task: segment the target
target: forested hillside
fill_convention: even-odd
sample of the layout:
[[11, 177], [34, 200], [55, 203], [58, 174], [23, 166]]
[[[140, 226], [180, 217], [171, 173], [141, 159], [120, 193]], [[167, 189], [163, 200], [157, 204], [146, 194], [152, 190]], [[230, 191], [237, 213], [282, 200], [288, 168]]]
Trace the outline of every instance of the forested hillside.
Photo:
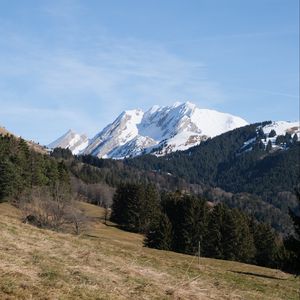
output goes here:
[[59, 184], [67, 189], [69, 188], [69, 173], [63, 161], [58, 161], [48, 155], [39, 153], [29, 147], [27, 142], [21, 138], [17, 138], [11, 135], [0, 135], [0, 202], [5, 200], [7, 198], [17, 198], [24, 190], [36, 187], [48, 187], [49, 189], [53, 188]]
[[[300, 151], [300, 143], [295, 139], [288, 137], [288, 142], [284, 144], [285, 149], [270, 149], [261, 142], [264, 137], [259, 128], [267, 124], [268, 122], [254, 124], [233, 130], [216, 137], [186, 151], [174, 153], [164, 157], [158, 157], [147, 155], [132, 159], [125, 160], [126, 165], [140, 169], [151, 170], [160, 173], [168, 173], [184, 179], [190, 183], [208, 185], [213, 188], [218, 187], [225, 191], [220, 198], [231, 206], [239, 207], [258, 215], [262, 219], [266, 217], [268, 208], [272, 210], [274, 214], [278, 215], [279, 211], [287, 216], [289, 207], [297, 211], [296, 197], [292, 194], [300, 179], [300, 165], [299, 161]], [[281, 231], [287, 224], [279, 224], [267, 218], [270, 224]], [[244, 147], [247, 141], [251, 141], [251, 148]], [[213, 197], [213, 193], [208, 189], [208, 193]], [[237, 196], [228, 195], [226, 192]], [[281, 137], [284, 141], [287, 137]], [[254, 203], [250, 203], [252, 198]]]
[[[291, 229], [291, 221], [288, 214], [289, 207], [297, 211], [297, 205], [294, 191], [299, 175], [299, 142], [291, 140], [288, 150], [270, 150], [261, 143], [262, 134], [258, 128], [269, 122], [251, 125], [232, 131], [205, 142], [198, 146], [184, 152], [179, 152], [163, 157], [158, 157], [151, 155], [147, 155], [132, 159], [120, 160], [101, 159], [89, 155], [74, 157], [70, 151], [63, 149], [55, 149], [52, 156], [65, 159], [66, 163], [74, 176], [89, 185], [103, 183], [115, 189], [120, 183], [129, 182], [140, 182], [146, 184], [152, 183], [160, 190], [174, 191], [179, 190], [202, 196], [211, 202], [222, 202], [232, 208], [238, 208], [259, 221], [266, 222], [278, 231], [288, 234]], [[252, 151], [245, 149], [245, 142], [252, 140]]]
[[[0, 182], [3, 186], [1, 200], [8, 196], [15, 196], [27, 187], [38, 186], [53, 186], [53, 182], [71, 180], [73, 191], [82, 196], [88, 201], [103, 205], [110, 205], [115, 190], [120, 184], [128, 182], [134, 183], [153, 184], [158, 190], [173, 191], [178, 190], [201, 196], [206, 199], [213, 202], [221, 202], [232, 208], [237, 208], [259, 221], [266, 222], [279, 231], [287, 234], [291, 231], [292, 225], [288, 212], [289, 207], [297, 212], [296, 198], [293, 192], [299, 178], [299, 142], [292, 141], [287, 150], [268, 150], [261, 145], [258, 127], [266, 123], [260, 123], [234, 130], [210, 140], [185, 152], [179, 152], [160, 158], [150, 155], [123, 161], [97, 158], [92, 156], [75, 156], [67, 149], [56, 149], [51, 153], [51, 157], [33, 152], [24, 140], [7, 136], [1, 136], [1, 178]], [[245, 151], [244, 145], [247, 140], [254, 140], [252, 151]]]

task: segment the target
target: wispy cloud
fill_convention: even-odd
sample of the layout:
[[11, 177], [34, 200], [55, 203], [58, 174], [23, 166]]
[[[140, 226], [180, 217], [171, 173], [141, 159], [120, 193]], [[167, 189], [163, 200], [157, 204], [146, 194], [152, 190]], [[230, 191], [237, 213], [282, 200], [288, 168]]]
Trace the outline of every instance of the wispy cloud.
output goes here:
[[[123, 109], [136, 106], [145, 108], [153, 104], [169, 104], [178, 100], [193, 100], [204, 106], [213, 105], [225, 99], [217, 83], [207, 78], [206, 65], [202, 62], [192, 62], [172, 53], [159, 44], [155, 43], [148, 43], [135, 39], [119, 39], [110, 37], [105, 34], [86, 36], [82, 33], [82, 38], [70, 39], [70, 44], [58, 43], [51, 45], [41, 38], [20, 35], [16, 32], [2, 32], [4, 38], [0, 43], [5, 49], [0, 57], [0, 103], [2, 107], [6, 106], [6, 112], [2, 111], [1, 115], [40, 115], [46, 121], [42, 124], [52, 123], [54, 119], [59, 120], [64, 119], [63, 127], [67, 121], [76, 122], [76, 126], [90, 134], [100, 129]], [[65, 111], [73, 111], [72, 115], [66, 114]], [[88, 121], [83, 115], [90, 115]], [[73, 31], [71, 26], [68, 31]], [[70, 123], [67, 127], [74, 126]]]

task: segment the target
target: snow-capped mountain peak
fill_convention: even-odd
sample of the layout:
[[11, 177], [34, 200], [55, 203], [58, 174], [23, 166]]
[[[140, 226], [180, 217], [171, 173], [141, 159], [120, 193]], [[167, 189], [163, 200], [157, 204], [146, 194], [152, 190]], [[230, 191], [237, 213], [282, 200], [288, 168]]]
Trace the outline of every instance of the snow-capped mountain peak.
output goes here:
[[152, 153], [156, 155], [163, 155], [170, 152], [180, 150], [185, 150], [198, 144], [209, 137], [213, 137], [228, 131], [248, 124], [244, 119], [235, 116], [207, 109], [201, 109], [191, 102], [177, 102], [170, 106], [161, 106], [155, 105], [145, 112], [139, 109], [127, 110], [121, 113], [113, 122], [108, 125], [87, 143], [87, 138], [78, 146], [77, 142], [81, 140], [79, 135], [71, 131], [69, 131], [63, 136], [48, 146], [53, 147], [60, 147], [69, 148], [75, 153], [90, 154], [101, 158], [114, 158], [119, 159], [139, 155], [143, 153]]
[[66, 133], [56, 140], [47, 146], [48, 148], [53, 149], [58, 147], [63, 148], [67, 148], [71, 150], [73, 154], [77, 155], [78, 154], [85, 149], [88, 145], [88, 137], [84, 134], [81, 135], [77, 133], [70, 129]]
[[138, 155], [142, 153], [153, 153], [158, 155], [162, 155], [172, 151], [189, 149], [188, 148], [198, 144], [209, 137], [215, 136], [232, 129], [248, 124], [245, 120], [234, 116], [207, 109], [200, 109], [194, 104], [190, 102], [181, 103], [177, 101], [174, 105], [168, 106], [161, 106], [155, 105], [145, 112], [138, 109], [125, 111], [112, 123], [106, 127], [92, 139], [89, 145], [84, 151], [85, 154], [91, 154], [100, 157], [121, 158]]

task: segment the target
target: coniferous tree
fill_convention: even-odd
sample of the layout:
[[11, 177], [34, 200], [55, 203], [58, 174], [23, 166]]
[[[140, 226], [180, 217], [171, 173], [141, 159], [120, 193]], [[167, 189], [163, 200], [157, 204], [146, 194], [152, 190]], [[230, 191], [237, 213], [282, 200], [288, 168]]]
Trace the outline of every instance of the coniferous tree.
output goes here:
[[224, 223], [225, 206], [222, 204], [218, 204], [213, 208], [212, 213], [211, 211], [209, 215], [208, 226], [208, 230], [204, 240], [204, 244], [203, 246], [205, 255], [209, 257], [220, 258], [220, 260], [223, 256], [222, 233], [222, 227]]
[[127, 183], [119, 186], [117, 190], [113, 199], [112, 211], [111, 216], [111, 220], [117, 223], [122, 226], [126, 229], [130, 231], [139, 232], [143, 233], [146, 232], [151, 223], [153, 218], [157, 217], [159, 209], [159, 196], [157, 192], [153, 186], [142, 185], [142, 184]]
[[153, 220], [157, 219], [160, 213], [160, 196], [158, 191], [154, 185], [150, 184], [144, 186], [145, 191], [144, 194], [144, 203], [142, 207], [141, 214], [141, 218], [142, 222], [140, 230], [142, 232], [146, 232], [153, 221]]
[[277, 134], [275, 130], [273, 129], [272, 129], [269, 134], [269, 137], [275, 137]]
[[[298, 274], [300, 274], [300, 215], [290, 210], [290, 215], [293, 221], [294, 227], [294, 234], [289, 236], [285, 241], [284, 243], [286, 247], [290, 252], [290, 257], [289, 268], [296, 272]], [[300, 191], [299, 187], [295, 190], [298, 201], [298, 204], [300, 208]]]
[[293, 143], [296, 143], [298, 140], [298, 136], [296, 132], [293, 136], [293, 140], [292, 138]]
[[247, 217], [239, 212], [240, 211], [235, 211], [237, 216], [236, 218], [237, 222], [237, 231], [238, 231], [236, 247], [235, 252], [235, 260], [243, 262], [250, 263], [253, 261], [256, 254], [256, 250], [254, 240], [254, 238], [249, 226], [249, 222]]
[[178, 229], [176, 233], [176, 236], [178, 240], [177, 247], [177, 251], [190, 254], [195, 254], [197, 250], [198, 244], [201, 238], [201, 233], [199, 229], [200, 224], [198, 223], [202, 221], [201, 219], [200, 221], [198, 216], [200, 212], [199, 210], [200, 206], [199, 205], [200, 201], [195, 197], [188, 195], [183, 195], [177, 203], [178, 207], [177, 211], [180, 214], [179, 219]]
[[266, 147], [266, 151], [269, 152], [272, 150], [272, 144], [271, 140], [269, 140]]
[[276, 244], [275, 234], [271, 227], [267, 224], [259, 223], [260, 224], [255, 224], [250, 227], [252, 227], [255, 246], [256, 250], [255, 259], [256, 264], [263, 266], [269, 267], [273, 267], [277, 264], [275, 263], [276, 259], [277, 251], [278, 248]]
[[5, 197], [12, 196], [16, 189], [15, 185], [17, 184], [16, 179], [16, 172], [14, 166], [11, 162], [6, 159], [4, 159], [0, 161], [0, 201], [4, 199]]
[[161, 213], [158, 219], [159, 220], [154, 220], [152, 224], [150, 226], [146, 234], [144, 242], [145, 246], [162, 250], [171, 250], [172, 244], [173, 233], [172, 232], [172, 225], [167, 215], [163, 213]]

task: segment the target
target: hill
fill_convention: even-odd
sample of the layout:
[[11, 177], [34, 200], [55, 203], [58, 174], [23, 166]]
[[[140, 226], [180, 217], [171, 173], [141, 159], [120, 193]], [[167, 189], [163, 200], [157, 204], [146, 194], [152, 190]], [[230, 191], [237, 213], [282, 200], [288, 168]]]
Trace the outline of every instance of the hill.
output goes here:
[[[293, 193], [300, 179], [300, 144], [297, 140], [297, 134], [292, 135], [287, 132], [283, 135], [273, 136], [271, 132], [265, 133], [264, 128], [269, 129], [271, 122], [264, 122], [250, 125], [232, 130], [200, 144], [186, 151], [178, 152], [162, 157], [157, 157], [150, 155], [124, 160], [126, 165], [142, 170], [154, 171], [160, 173], [167, 173], [180, 178], [191, 184], [200, 184], [214, 188], [219, 187], [224, 191], [218, 196], [209, 189], [206, 195], [217, 201], [222, 201], [233, 207], [238, 207], [254, 215], [259, 219], [267, 220], [277, 230], [288, 232], [288, 208], [297, 210], [296, 199]], [[270, 149], [265, 143], [270, 139]], [[278, 216], [274, 218], [270, 215]], [[297, 126], [296, 131], [300, 129]]]
[[7, 203], [1, 203], [0, 208], [0, 226], [1, 230], [0, 243], [0, 299], [163, 299], [299, 299], [299, 279], [277, 270], [270, 269], [228, 261], [201, 258], [200, 263], [192, 256], [165, 251], [160, 251], [143, 247], [141, 235], [121, 231], [111, 224], [107, 227], [102, 223], [103, 209], [84, 203], [78, 204], [91, 219], [88, 228], [79, 236], [36, 228], [30, 225], [21, 223], [19, 211]]
[[[48, 152], [45, 147], [44, 147], [33, 141], [30, 141], [26, 140], [26, 142], [30, 149], [31, 149], [36, 152], [43, 154], [47, 154]], [[18, 139], [20, 139], [21, 138], [17, 136], [12, 133], [5, 128], [0, 126], [0, 136], [12, 136]]]

